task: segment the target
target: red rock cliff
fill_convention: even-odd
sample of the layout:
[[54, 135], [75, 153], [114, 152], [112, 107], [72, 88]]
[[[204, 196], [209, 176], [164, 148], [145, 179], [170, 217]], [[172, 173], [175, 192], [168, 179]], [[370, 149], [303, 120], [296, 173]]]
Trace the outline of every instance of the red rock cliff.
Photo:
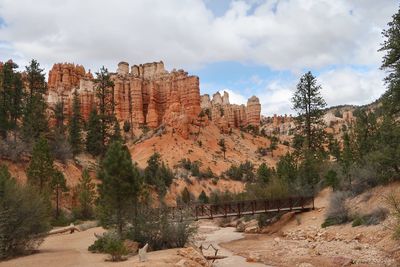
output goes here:
[[[242, 105], [230, 105], [229, 96], [226, 92], [223, 97], [219, 93], [215, 94], [211, 102], [208, 96], [200, 97], [199, 80], [198, 76], [192, 76], [182, 70], [165, 71], [163, 62], [158, 62], [135, 65], [130, 68], [128, 62], [120, 62], [116, 72], [110, 75], [114, 83], [114, 90], [115, 110], [117, 118], [120, 122], [126, 121], [131, 122], [134, 127], [145, 126], [156, 128], [162, 125], [171, 127], [185, 137], [189, 136], [189, 125], [196, 122], [202, 108], [209, 108], [212, 112], [212, 120], [223, 129], [252, 125], [259, 125], [261, 108], [258, 98], [254, 97], [250, 98], [246, 106]], [[54, 104], [62, 99], [66, 106], [65, 111], [68, 115], [71, 109], [72, 99], [74, 90], [78, 90], [81, 103], [81, 110], [83, 117], [87, 119], [92, 108], [96, 103], [93, 77], [90, 72], [86, 72], [83, 66], [65, 63], [59, 63], [54, 65], [49, 74], [49, 103]]]

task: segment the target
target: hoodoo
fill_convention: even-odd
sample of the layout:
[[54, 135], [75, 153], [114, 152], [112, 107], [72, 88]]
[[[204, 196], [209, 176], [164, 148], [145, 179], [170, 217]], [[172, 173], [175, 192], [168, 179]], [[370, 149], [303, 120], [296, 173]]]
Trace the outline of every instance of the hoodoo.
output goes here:
[[[211, 115], [210, 119], [223, 129], [242, 127], [249, 125], [258, 126], [260, 122], [261, 105], [258, 98], [254, 96], [248, 100], [247, 106], [230, 104], [229, 95], [226, 91], [223, 96], [216, 92], [211, 101], [208, 95], [200, 96], [199, 78], [189, 74], [183, 70], [166, 71], [164, 67], [164, 62], [158, 62], [133, 65], [130, 69], [128, 62], [119, 62], [116, 72], [110, 74], [114, 84], [114, 96], [116, 117], [120, 122], [129, 121], [134, 127], [145, 126], [152, 128], [156, 128], [163, 124], [173, 127], [186, 138], [189, 132], [188, 125], [196, 122], [202, 109], [208, 109]], [[84, 66], [67, 63], [59, 63], [54, 65], [49, 74], [49, 88], [48, 103], [53, 105], [62, 98], [65, 104], [64, 112], [68, 115], [71, 110], [73, 91], [78, 90], [81, 103], [81, 111], [83, 118], [87, 119], [91, 108], [96, 105], [94, 78], [90, 71], [86, 72]]]

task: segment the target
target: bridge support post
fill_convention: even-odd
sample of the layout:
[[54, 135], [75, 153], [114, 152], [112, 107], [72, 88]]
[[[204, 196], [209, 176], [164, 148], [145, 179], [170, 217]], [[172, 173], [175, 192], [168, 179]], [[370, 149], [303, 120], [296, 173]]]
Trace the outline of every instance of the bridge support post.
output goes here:
[[314, 197], [312, 197], [312, 207], [313, 211], [315, 208], [314, 201]]

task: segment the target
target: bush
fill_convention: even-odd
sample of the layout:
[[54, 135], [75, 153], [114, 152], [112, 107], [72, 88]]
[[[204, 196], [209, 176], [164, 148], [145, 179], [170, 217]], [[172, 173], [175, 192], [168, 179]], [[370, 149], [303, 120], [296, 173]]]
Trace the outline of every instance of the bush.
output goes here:
[[345, 204], [345, 201], [349, 195], [348, 192], [339, 191], [334, 193], [333, 193], [331, 197], [329, 206], [324, 223], [320, 226], [324, 228], [332, 225], [336, 225], [345, 223], [349, 221], [348, 209]]
[[367, 214], [363, 215], [356, 214], [353, 220], [352, 226], [354, 227], [362, 225], [376, 225], [385, 220], [386, 219], [389, 212], [387, 209], [381, 208], [376, 208], [371, 212]]
[[123, 256], [128, 254], [128, 251], [124, 245], [123, 240], [119, 238], [117, 233], [115, 232], [107, 232], [102, 236], [97, 239], [88, 249], [90, 252], [97, 253], [105, 253], [110, 254], [111, 258], [110, 260], [114, 262], [115, 261], [120, 261], [125, 260]]
[[257, 153], [261, 156], [266, 156], [268, 153], [268, 149], [263, 147], [258, 147], [256, 153]]
[[129, 121], [124, 121], [123, 128], [124, 132], [126, 133], [130, 131], [131, 127], [131, 125]]
[[249, 161], [245, 161], [247, 162], [242, 163], [238, 166], [234, 165], [231, 165], [231, 166], [225, 173], [228, 177], [234, 180], [243, 181], [253, 181], [255, 177], [254, 170], [254, 165]]
[[193, 226], [191, 220], [185, 220], [186, 214], [182, 213], [182, 218], [176, 218], [176, 221], [171, 221], [166, 212], [163, 212], [162, 208], [158, 210], [155, 209], [149, 210], [147, 208], [145, 212], [138, 212], [136, 217], [128, 234], [128, 238], [138, 242], [143, 245], [147, 243], [151, 250], [157, 250], [175, 248], [183, 247], [188, 241], [191, 238], [197, 233], [197, 226]]
[[391, 210], [391, 212], [396, 221], [395, 221], [393, 237], [397, 239], [400, 239], [400, 201], [399, 192], [392, 191], [387, 195], [385, 197], [386, 202], [388, 206]]
[[0, 166], [0, 259], [8, 258], [14, 256], [23, 254], [36, 248], [43, 240], [40, 236], [50, 229], [49, 219], [49, 209], [50, 203], [38, 194], [34, 189], [29, 186], [20, 186], [11, 176], [5, 166]]
[[51, 225], [57, 227], [68, 226], [74, 220], [71, 217], [66, 215], [65, 212], [61, 211], [58, 217], [53, 217], [51, 221]]

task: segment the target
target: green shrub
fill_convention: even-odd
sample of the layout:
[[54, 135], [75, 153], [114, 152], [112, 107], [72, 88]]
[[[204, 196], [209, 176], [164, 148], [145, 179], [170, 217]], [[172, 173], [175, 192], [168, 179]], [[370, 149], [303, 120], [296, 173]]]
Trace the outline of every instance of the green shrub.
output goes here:
[[38, 192], [28, 185], [24, 186], [18, 184], [14, 178], [12, 178], [6, 166], [0, 166], [0, 260], [29, 252], [36, 248], [44, 239], [40, 236], [50, 230], [50, 211], [50, 203], [44, 198], [38, 194]]
[[239, 166], [233, 165], [228, 169], [225, 173], [228, 177], [234, 180], [243, 181], [253, 181], [255, 177], [254, 170], [254, 165], [249, 161], [245, 161], [245, 162], [240, 164]]
[[364, 218], [358, 215], [355, 215], [357, 216], [353, 219], [352, 226], [352, 227], [356, 227], [362, 225], [366, 224], [365, 223], [364, 219], [362, 219]]
[[58, 217], [53, 217], [51, 221], [51, 225], [57, 227], [68, 226], [72, 221], [73, 223], [73, 218], [70, 217], [72, 216], [68, 216], [62, 211], [61, 210]]
[[371, 212], [362, 216], [357, 214], [353, 220], [352, 226], [354, 227], [362, 225], [376, 225], [385, 220], [386, 219], [389, 212], [387, 209], [381, 208], [376, 208]]
[[110, 260], [113, 261], [120, 261], [125, 260], [123, 256], [128, 254], [128, 251], [124, 245], [123, 240], [119, 238], [117, 233], [113, 232], [108, 232], [103, 235], [103, 236], [98, 238], [88, 249], [90, 252], [97, 253], [105, 253], [110, 254], [111, 258]]
[[334, 193], [333, 193], [330, 200], [329, 207], [326, 214], [326, 218], [324, 222], [324, 223], [320, 226], [324, 228], [332, 225], [336, 225], [345, 223], [349, 221], [348, 209], [345, 204], [345, 202], [349, 195], [347, 192], [339, 191]]
[[143, 245], [147, 243], [151, 250], [158, 250], [182, 247], [197, 233], [197, 226], [193, 225], [191, 221], [184, 218], [188, 216], [183, 212], [181, 218], [177, 218], [177, 220], [173, 221], [168, 218], [167, 213], [162, 211], [162, 210], [153, 210], [149, 212], [139, 212], [134, 220], [131, 228], [128, 234], [128, 238], [138, 242]]

